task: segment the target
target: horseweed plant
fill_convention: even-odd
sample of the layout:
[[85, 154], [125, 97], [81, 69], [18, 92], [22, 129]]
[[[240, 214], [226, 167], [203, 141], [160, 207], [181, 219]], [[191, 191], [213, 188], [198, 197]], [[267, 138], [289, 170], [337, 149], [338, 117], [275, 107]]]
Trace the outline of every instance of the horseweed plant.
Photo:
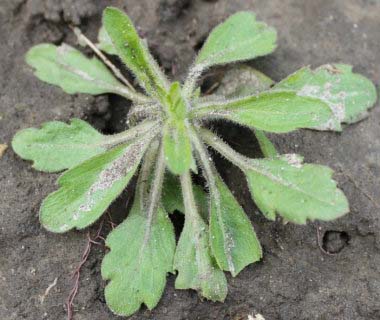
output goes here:
[[[341, 64], [325, 65], [315, 69], [303, 68], [276, 84], [259, 72], [254, 71], [255, 81], [242, 93], [227, 97], [216, 94], [201, 98], [197, 84], [201, 74], [210, 67], [253, 58], [271, 53], [276, 47], [276, 30], [257, 20], [252, 12], [235, 13], [212, 31], [195, 60], [184, 83], [170, 83], [148, 51], [144, 41], [140, 39], [129, 17], [118, 9], [109, 7], [104, 10], [102, 26], [96, 46], [76, 28], [79, 43], [90, 46], [99, 58], [90, 59], [68, 45], [40, 44], [30, 49], [26, 56], [26, 62], [34, 68], [36, 76], [45, 82], [59, 86], [67, 93], [116, 94], [131, 100], [133, 104], [128, 116], [129, 130], [113, 135], [103, 135], [82, 120], [74, 119], [68, 124], [56, 121], [43, 124], [41, 129], [30, 128], [18, 132], [13, 139], [13, 150], [23, 158], [34, 161], [34, 169], [49, 172], [67, 170], [58, 180], [59, 189], [51, 194], [43, 201], [40, 212], [41, 223], [47, 230], [60, 233], [73, 229], [82, 229], [94, 223], [98, 219], [138, 172], [134, 202], [127, 218], [109, 234], [105, 243], [110, 250], [103, 260], [101, 270], [103, 278], [110, 281], [105, 290], [106, 303], [115, 314], [130, 315], [137, 311], [143, 302], [150, 310], [157, 305], [165, 287], [167, 272], [177, 272], [175, 288], [197, 290], [201, 296], [214, 301], [223, 301], [227, 295], [226, 270], [235, 276], [246, 266], [261, 259], [262, 249], [249, 219], [220, 176], [211, 160], [208, 145], [244, 172], [252, 197], [260, 210], [269, 220], [275, 220], [276, 213], [292, 223], [303, 224], [309, 219], [332, 220], [349, 212], [347, 200], [332, 178], [332, 170], [321, 165], [303, 164], [301, 156], [294, 154], [279, 155], [264, 132], [285, 133], [301, 128], [340, 131], [342, 123], [352, 123], [361, 118], [376, 101], [375, 87], [369, 80], [353, 72], [350, 66]], [[205, 126], [216, 119], [222, 119], [253, 129], [265, 158], [251, 159], [239, 154]], [[143, 91], [138, 92], [104, 54], [118, 55], [134, 76]], [[173, 226], [167, 214], [174, 211], [185, 212], [185, 223], [177, 244]], [[191, 172], [197, 173], [199, 168], [206, 181], [207, 194], [202, 187], [192, 184]]]

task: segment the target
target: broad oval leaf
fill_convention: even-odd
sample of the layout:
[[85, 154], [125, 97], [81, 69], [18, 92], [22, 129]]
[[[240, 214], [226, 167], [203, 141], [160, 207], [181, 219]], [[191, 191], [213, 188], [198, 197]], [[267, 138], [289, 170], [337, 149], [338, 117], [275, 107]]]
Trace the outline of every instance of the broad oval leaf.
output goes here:
[[105, 52], [110, 55], [117, 55], [117, 52], [115, 47], [104, 26], [102, 26], [99, 30], [98, 36], [98, 40], [97, 47], [101, 50]]
[[12, 146], [15, 152], [22, 158], [26, 160], [32, 160], [34, 168], [41, 171], [52, 172], [60, 171], [66, 169], [71, 168], [92, 157], [105, 151], [107, 147], [103, 144], [105, 137], [86, 122], [78, 119], [73, 119], [69, 125], [63, 122], [55, 121], [49, 122], [42, 125], [41, 129], [34, 128], [30, 128], [19, 131], [14, 137], [12, 142]]
[[65, 92], [70, 94], [79, 93], [97, 94], [110, 93], [115, 93], [123, 95], [127, 95], [129, 91], [116, 79], [103, 63], [96, 58], [89, 59], [79, 51], [64, 43], [60, 47], [50, 44], [41, 44], [33, 47], [26, 53], [26, 62], [35, 69], [35, 75], [41, 80], [50, 84], [56, 85], [62, 88]]
[[237, 201], [220, 177], [216, 175], [216, 190], [211, 191], [210, 202], [211, 200], [210, 223], [210, 242], [212, 250], [218, 264], [222, 270], [229, 271], [234, 277], [245, 267], [250, 264], [260, 260], [262, 256], [262, 249], [250, 221]]
[[352, 72], [352, 66], [341, 64], [336, 64], [332, 65], [324, 65], [312, 71], [309, 67], [302, 68], [276, 85], [273, 89], [293, 90], [297, 91], [298, 95], [320, 99], [328, 104], [334, 114], [334, 118], [326, 123], [316, 126], [316, 129], [325, 130], [332, 130], [341, 131], [341, 123], [352, 123], [363, 118], [367, 114], [367, 110], [375, 104], [377, 97], [376, 89], [374, 85], [370, 80], [359, 74]]
[[202, 65], [206, 67], [213, 65], [224, 64], [232, 62], [251, 59], [271, 53], [276, 47], [277, 34], [274, 28], [268, 27], [265, 23], [256, 21], [256, 17], [254, 13], [250, 12], [239, 12], [229, 17], [226, 21], [222, 23], [212, 30], [200, 52], [196, 60], [196, 65]]
[[317, 219], [326, 221], [335, 219], [345, 214], [349, 211], [348, 201], [341, 190], [337, 188], [336, 183], [332, 178], [332, 170], [326, 166], [307, 164], [302, 164], [299, 156], [292, 154], [276, 159], [262, 159], [250, 160], [244, 169], [247, 178], [248, 184], [254, 200], [261, 211], [269, 219], [274, 220], [276, 212], [289, 221], [300, 224], [304, 224], [308, 219], [313, 220]]
[[105, 289], [105, 296], [107, 304], [114, 313], [124, 316], [129, 316], [138, 310], [143, 302], [151, 310], [156, 306], [160, 299], [165, 286], [167, 273], [173, 271], [173, 260], [175, 249], [175, 236], [172, 224], [164, 210], [160, 206], [153, 220], [148, 219], [146, 213], [141, 211], [139, 204], [140, 200], [136, 199], [133, 207], [127, 219], [108, 235], [105, 245], [110, 248], [110, 252], [103, 259], [101, 270], [103, 278], [110, 281]]
[[96, 221], [127, 185], [134, 174], [146, 149], [148, 142], [145, 138], [127, 146], [125, 145], [118, 146], [111, 150], [96, 156], [71, 169], [63, 174], [58, 181], [60, 188], [48, 196], [43, 202], [40, 211], [40, 219], [42, 224], [47, 230], [60, 233], [67, 231], [73, 228], [82, 229]]
[[140, 38], [130, 18], [123, 12], [116, 8], [108, 7], [104, 10], [103, 17], [103, 24], [116, 49], [118, 54], [121, 59], [134, 74], [143, 88], [151, 95], [161, 100], [166, 94], [169, 88], [168, 82], [166, 78]]
[[318, 99], [309, 97], [299, 96], [296, 92], [288, 91], [275, 92], [267, 91], [255, 96], [251, 96], [229, 100], [211, 101], [205, 102], [197, 109], [192, 112], [192, 116], [197, 118], [214, 119], [220, 118], [232, 121], [242, 125], [270, 132], [283, 133], [302, 128], [312, 128], [325, 123], [333, 116], [332, 112], [326, 103]]

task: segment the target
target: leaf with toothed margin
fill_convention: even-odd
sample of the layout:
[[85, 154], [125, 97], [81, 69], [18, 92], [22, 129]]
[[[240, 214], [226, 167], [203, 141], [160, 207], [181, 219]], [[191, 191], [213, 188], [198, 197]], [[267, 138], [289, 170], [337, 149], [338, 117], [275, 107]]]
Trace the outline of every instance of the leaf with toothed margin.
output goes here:
[[242, 11], [234, 14], [225, 21], [213, 29], [199, 53], [195, 63], [202, 66], [207, 67], [214, 65], [224, 64], [232, 62], [251, 59], [271, 53], [276, 47], [277, 34], [274, 28], [269, 27], [265, 23], [257, 21], [254, 13]]
[[187, 218], [185, 213], [185, 223], [177, 247], [174, 260], [174, 268], [178, 273], [175, 283], [175, 289], [192, 289], [196, 290], [204, 297], [213, 301], [224, 301], [227, 294], [227, 285], [225, 276], [222, 270], [221, 271], [212, 255], [211, 249], [209, 245], [209, 233], [206, 225], [200, 216], [197, 217], [195, 223]]
[[97, 47], [101, 50], [105, 52], [110, 55], [117, 55], [117, 52], [115, 47], [112, 42], [112, 41], [107, 32], [104, 26], [102, 26], [99, 30], [98, 36], [98, 40]]
[[168, 272], [173, 272], [173, 260], [175, 249], [175, 236], [173, 226], [162, 207], [158, 208], [155, 216], [150, 222], [145, 211], [141, 211], [139, 198], [137, 198], [127, 219], [109, 234], [106, 241], [106, 246], [110, 248], [110, 252], [104, 257], [101, 268], [102, 275], [105, 280], [110, 280], [105, 289], [105, 296], [107, 304], [114, 313], [124, 316], [129, 316], [138, 310], [143, 302], [151, 310], [156, 306], [162, 295], [166, 282], [166, 276]]
[[140, 38], [131, 20], [125, 13], [118, 9], [113, 7], [108, 7], [104, 10], [103, 17], [103, 24], [116, 49], [118, 54], [121, 59], [134, 74], [142, 87], [151, 95], [159, 99], [165, 96], [169, 88], [169, 84], [166, 78]]
[[82, 229], [95, 222], [122, 191], [127, 185], [134, 174], [138, 166], [148, 144], [147, 139], [142, 139], [132, 144], [118, 146], [111, 150], [96, 156], [67, 171], [58, 179], [59, 189], [48, 196], [43, 202], [40, 211], [40, 220], [42, 224], [47, 230], [60, 233], [67, 231], [73, 228]]
[[227, 294], [227, 284], [225, 276], [222, 270], [220, 270], [212, 254], [209, 242], [209, 233], [205, 222], [199, 214], [195, 201], [192, 183], [190, 173], [186, 172], [181, 177], [182, 197], [183, 195], [185, 210], [185, 223], [179, 239], [174, 259], [174, 268], [178, 273], [175, 283], [176, 289], [192, 289], [196, 290], [203, 296], [213, 301], [224, 301]]
[[271, 220], [275, 219], [276, 212], [287, 220], [299, 224], [305, 224], [307, 220], [315, 220], [315, 219], [327, 221], [335, 219], [345, 214], [349, 211], [348, 201], [341, 190], [337, 188], [336, 183], [332, 178], [333, 171], [329, 168], [322, 165], [302, 164], [302, 159], [297, 155], [293, 154], [289, 154], [276, 159], [261, 159], [249, 160], [243, 170], [247, 177], [248, 185], [254, 200], [259, 208], [266, 217]]
[[318, 98], [322, 101], [326, 102], [334, 113], [334, 117], [327, 122], [316, 126], [315, 129], [341, 131], [341, 123], [353, 123], [361, 119], [367, 114], [367, 110], [375, 104], [377, 97], [376, 88], [370, 80], [359, 74], [352, 72], [352, 66], [341, 64], [335, 64], [331, 65], [324, 65], [312, 71], [308, 66], [297, 71], [276, 85], [272, 90], [296, 90], [298, 95], [308, 97]]
[[12, 142], [12, 146], [14, 150], [21, 158], [34, 161], [33, 167], [38, 170], [48, 172], [55, 172], [74, 167], [80, 163], [107, 150], [104, 143], [107, 138], [84, 121], [77, 119], [72, 119], [70, 124], [57, 121], [48, 122], [42, 125], [41, 129], [30, 128], [19, 131], [14, 137]]
[[62, 88], [65, 92], [70, 94], [79, 93], [97, 94], [110, 93], [123, 94], [128, 91], [112, 74], [103, 63], [96, 58], [89, 59], [79, 51], [64, 43], [60, 47], [50, 44], [40, 44], [31, 48], [26, 55], [26, 62], [35, 69], [35, 75], [41, 80], [50, 84], [56, 85]]
[[231, 272], [232, 276], [236, 276], [244, 267], [261, 259], [262, 255], [262, 249], [250, 221], [237, 201], [220, 177], [216, 174], [216, 190], [211, 190], [210, 201], [211, 201], [210, 222], [210, 242], [212, 250], [218, 264], [222, 270]]
[[331, 111], [327, 104], [319, 99], [309, 97], [299, 96], [295, 91], [266, 91], [254, 96], [250, 96], [228, 100], [205, 101], [196, 109], [192, 112], [191, 116], [200, 119], [224, 119], [232, 121], [245, 126], [270, 132], [281, 133], [289, 132], [301, 128], [312, 128], [325, 123], [333, 116]]

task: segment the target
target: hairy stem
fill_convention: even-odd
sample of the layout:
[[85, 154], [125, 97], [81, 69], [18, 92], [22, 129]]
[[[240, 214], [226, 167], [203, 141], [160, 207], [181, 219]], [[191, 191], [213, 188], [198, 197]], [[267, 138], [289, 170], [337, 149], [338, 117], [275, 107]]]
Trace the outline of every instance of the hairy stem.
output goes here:
[[227, 144], [224, 142], [216, 135], [209, 130], [201, 128], [199, 128], [200, 133], [203, 140], [209, 145], [217, 151], [228, 160], [243, 170], [251, 168], [251, 164], [252, 160], [240, 154], [234, 150]]
[[[193, 226], [192, 230], [200, 232], [199, 223], [198, 223], [201, 218], [198, 213], [198, 209], [197, 208], [193, 191], [192, 180], [191, 181], [190, 171], [188, 170], [180, 176], [181, 185], [184, 204], [186, 217], [184, 217], [190, 221]], [[195, 239], [199, 238], [196, 234]]]
[[194, 64], [190, 69], [186, 80], [183, 86], [183, 90], [184, 96], [188, 99], [190, 99], [193, 94], [198, 79], [204, 69], [204, 66], [199, 64]]
[[79, 41], [82, 41], [91, 48], [94, 52], [110, 69], [114, 74], [121, 82], [127, 86], [127, 88], [121, 87], [116, 87], [115, 93], [125, 97], [131, 100], [136, 102], [141, 103], [147, 102], [151, 100], [150, 98], [142, 94], [138, 93], [135, 89], [130, 83], [122, 74], [118, 68], [98, 49], [95, 44], [90, 41], [81, 31], [78, 27], [72, 27], [73, 30]]
[[124, 143], [137, 138], [149, 131], [157, 132], [158, 134], [159, 128], [159, 121], [146, 121], [138, 125], [120, 133], [108, 136], [107, 136], [105, 141], [101, 143], [102, 145], [109, 146], [113, 146], [122, 143]]

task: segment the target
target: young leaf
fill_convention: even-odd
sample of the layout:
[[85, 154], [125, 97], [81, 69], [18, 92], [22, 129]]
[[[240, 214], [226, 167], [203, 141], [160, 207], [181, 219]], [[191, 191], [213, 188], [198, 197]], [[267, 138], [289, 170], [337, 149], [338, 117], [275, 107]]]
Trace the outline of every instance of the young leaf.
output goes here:
[[325, 130], [332, 130], [341, 131], [341, 122], [348, 123], [352, 123], [363, 118], [369, 108], [373, 106], [377, 99], [376, 89], [372, 82], [366, 78], [358, 74], [352, 72], [352, 66], [341, 64], [335, 64], [333, 65], [324, 65], [312, 71], [309, 67], [302, 68], [276, 85], [273, 89], [293, 90], [297, 91], [298, 95], [317, 98], [327, 103], [333, 112], [335, 117], [328, 122], [317, 126], [316, 129]]
[[174, 268], [179, 272], [174, 286], [178, 289], [190, 289], [198, 290], [201, 295], [213, 301], [224, 301], [227, 294], [227, 285], [225, 275], [218, 267], [211, 254], [211, 249], [209, 245], [209, 236], [207, 227], [203, 220], [199, 215], [196, 206], [193, 193], [191, 179], [188, 171], [181, 176], [181, 183], [185, 207], [185, 224], [178, 243], [174, 259]]
[[166, 161], [169, 169], [175, 174], [181, 174], [186, 171], [191, 167], [194, 167], [194, 161], [192, 155], [192, 149], [188, 131], [185, 121], [186, 113], [186, 104], [182, 96], [179, 82], [174, 82], [171, 87], [166, 99], [166, 104], [168, 115], [168, 119], [164, 127], [163, 134], [163, 142]]
[[117, 55], [117, 52], [113, 44], [111, 39], [108, 34], [104, 26], [102, 26], [99, 31], [98, 36], [98, 40], [97, 47], [101, 50], [105, 52], [110, 55]]
[[296, 95], [297, 93], [290, 91], [285, 91], [277, 92], [267, 91], [258, 95], [224, 101], [212, 101], [204, 102], [199, 108], [192, 111], [192, 116], [198, 118], [216, 119], [220, 118], [236, 122], [239, 124], [266, 131], [278, 133], [283, 133], [302, 128], [312, 128], [325, 123], [332, 117], [332, 112], [326, 103], [318, 99]]
[[86, 57], [79, 51], [64, 43], [60, 47], [50, 44], [41, 44], [33, 47], [26, 53], [26, 62], [35, 69], [35, 75], [41, 80], [60, 87], [67, 93], [71, 94], [78, 93], [98, 94], [109, 93], [115, 93], [123, 96], [130, 97], [130, 91], [117, 80], [102, 62], [95, 58], [90, 59]]
[[122, 145], [88, 160], [64, 173], [59, 179], [58, 182], [60, 189], [52, 193], [43, 201], [40, 212], [40, 219], [42, 224], [47, 230], [60, 233], [75, 228], [82, 229], [96, 221], [127, 185], [134, 174], [140, 162], [148, 143], [147, 139], [142, 139], [128, 146]]
[[101, 271], [104, 280], [111, 280], [106, 287], [105, 296], [107, 304], [113, 312], [119, 315], [128, 316], [137, 311], [143, 302], [151, 310], [156, 306], [163, 292], [166, 282], [166, 274], [173, 271], [173, 260], [175, 249], [175, 237], [173, 227], [165, 212], [160, 206], [157, 210], [154, 219], [150, 220], [146, 213], [140, 209], [140, 199], [136, 199], [129, 215], [126, 220], [110, 233], [105, 243], [111, 250], [103, 259]]
[[291, 154], [281, 158], [268, 160], [264, 159], [250, 161], [244, 171], [247, 177], [249, 187], [255, 201], [259, 208], [268, 219], [274, 220], [276, 212], [289, 221], [300, 224], [305, 224], [308, 219], [313, 220], [317, 219], [326, 221], [335, 219], [345, 214], [349, 211], [348, 203], [346, 198], [341, 190], [337, 188], [336, 183], [332, 178], [333, 171], [329, 168], [324, 166], [307, 164], [303, 165], [297, 155]]
[[101, 143], [105, 141], [105, 137], [87, 123], [78, 119], [73, 119], [70, 124], [56, 121], [49, 122], [42, 125], [41, 129], [30, 128], [19, 131], [14, 137], [12, 142], [12, 146], [15, 152], [22, 158], [26, 160], [33, 160], [33, 167], [39, 171], [54, 172], [73, 167], [86, 160], [106, 150], [106, 145]]
[[255, 14], [251, 12], [238, 12], [230, 17], [225, 21], [212, 30], [200, 52], [196, 60], [196, 64], [208, 67], [212, 65], [223, 64], [238, 61], [252, 59], [256, 57], [266, 55], [272, 52], [276, 47], [277, 34], [274, 28], [268, 27], [265, 23], [256, 21]]
[[123, 12], [116, 8], [108, 7], [104, 10], [103, 19], [103, 24], [116, 49], [119, 56], [129, 69], [134, 73], [140, 84], [146, 91], [146, 92], [160, 100], [165, 96], [169, 88], [168, 82], [166, 78], [155, 61], [150, 54], [142, 41], [139, 37], [137, 32], [130, 18]]
[[256, 21], [256, 17], [254, 13], [250, 12], [238, 12], [230, 17], [224, 22], [213, 29], [199, 53], [194, 64], [189, 73], [184, 85], [184, 91], [186, 96], [191, 96], [196, 82], [203, 70], [211, 66], [252, 59], [273, 52], [276, 47], [277, 34], [275, 29], [267, 26], [265, 23]]
[[234, 277], [245, 267], [250, 264], [260, 260], [262, 256], [262, 252], [260, 244], [257, 238], [250, 221], [237, 201], [220, 177], [216, 174], [216, 190], [212, 191], [210, 199], [211, 203], [210, 222], [210, 242], [213, 253], [221, 269], [226, 271], [230, 271]]

